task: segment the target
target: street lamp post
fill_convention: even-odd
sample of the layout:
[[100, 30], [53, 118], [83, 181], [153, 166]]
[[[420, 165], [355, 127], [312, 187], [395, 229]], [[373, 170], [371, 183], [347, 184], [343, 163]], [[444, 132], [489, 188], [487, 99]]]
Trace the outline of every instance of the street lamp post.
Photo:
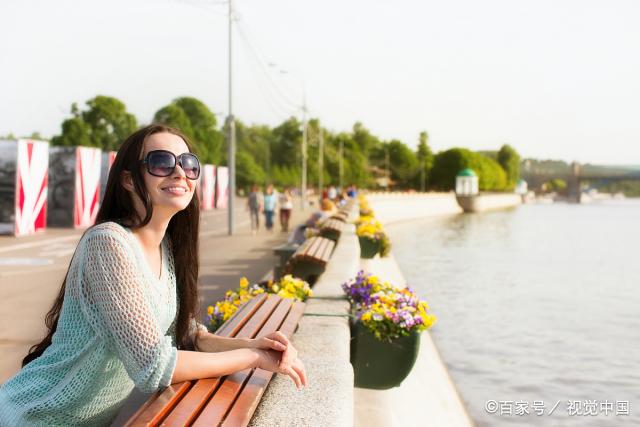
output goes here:
[[232, 106], [232, 63], [232, 34], [233, 12], [233, 0], [229, 0], [228, 19], [228, 106], [228, 155], [229, 193], [227, 206], [228, 210], [228, 234], [233, 236], [234, 230], [234, 205], [236, 181], [235, 168], [235, 125]]
[[318, 170], [318, 179], [319, 195], [323, 194], [322, 193], [323, 187], [323, 163], [324, 149], [323, 132], [321, 127], [319, 124], [319, 147]]
[[301, 210], [305, 211], [307, 202], [307, 132], [306, 109], [306, 100], [303, 100], [302, 112], [303, 116], [302, 125], [303, 129], [302, 152], [302, 165], [301, 188]]
[[343, 138], [340, 138], [339, 143], [339, 185], [342, 190], [343, 188], [343, 170], [344, 152], [343, 154], [344, 148], [344, 143], [342, 139]]

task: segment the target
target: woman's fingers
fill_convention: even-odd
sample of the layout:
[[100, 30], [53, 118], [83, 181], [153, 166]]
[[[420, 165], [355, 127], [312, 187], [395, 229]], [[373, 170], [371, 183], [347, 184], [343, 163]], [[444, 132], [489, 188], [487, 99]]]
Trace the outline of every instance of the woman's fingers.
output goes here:
[[295, 384], [299, 390], [302, 386], [302, 382], [297, 372], [294, 370], [292, 366], [288, 366], [284, 368], [283, 373], [291, 377]]
[[288, 339], [282, 332], [278, 331], [276, 331], [266, 336], [269, 338], [277, 341], [281, 343], [287, 347], [290, 343]]
[[287, 346], [279, 341], [273, 339], [265, 338], [265, 342], [266, 341], [269, 348], [279, 351], [285, 351], [287, 347]]
[[307, 383], [306, 371], [305, 371], [303, 363], [298, 359], [296, 359], [296, 360], [292, 365], [293, 370], [297, 373], [300, 379], [303, 386], [307, 386], [308, 382]]

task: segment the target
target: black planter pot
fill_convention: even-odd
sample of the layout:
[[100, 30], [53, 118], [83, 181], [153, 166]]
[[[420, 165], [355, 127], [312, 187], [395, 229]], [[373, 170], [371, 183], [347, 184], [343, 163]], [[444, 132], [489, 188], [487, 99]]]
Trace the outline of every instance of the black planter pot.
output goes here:
[[365, 237], [358, 237], [360, 245], [361, 253], [361, 258], [365, 258], [369, 259], [374, 257], [380, 250], [380, 241], [372, 239]]
[[382, 390], [399, 386], [412, 370], [418, 355], [420, 343], [420, 334], [415, 332], [408, 336], [399, 338], [390, 342], [378, 340], [368, 329], [359, 322], [355, 322], [351, 328], [351, 360], [354, 370], [354, 381], [356, 387]]

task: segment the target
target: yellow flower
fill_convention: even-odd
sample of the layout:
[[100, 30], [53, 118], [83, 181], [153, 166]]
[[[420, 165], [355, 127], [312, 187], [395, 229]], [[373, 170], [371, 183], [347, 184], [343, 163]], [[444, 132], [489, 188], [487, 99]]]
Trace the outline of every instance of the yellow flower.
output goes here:
[[208, 306], [207, 310], [207, 314], [210, 315], [212, 315], [214, 310], [214, 307], [212, 306]]
[[249, 284], [249, 282], [247, 278], [246, 277], [242, 277], [240, 280], [240, 288], [247, 288]]
[[367, 311], [362, 314], [361, 319], [363, 321], [367, 321], [371, 320], [371, 312]]

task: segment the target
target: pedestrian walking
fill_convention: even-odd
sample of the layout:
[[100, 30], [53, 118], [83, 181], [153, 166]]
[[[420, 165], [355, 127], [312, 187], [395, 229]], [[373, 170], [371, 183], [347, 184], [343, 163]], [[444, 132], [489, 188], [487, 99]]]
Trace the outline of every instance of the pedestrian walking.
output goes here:
[[260, 214], [263, 208], [263, 196], [259, 189], [258, 185], [254, 184], [251, 189], [251, 191], [248, 196], [247, 205], [250, 215], [251, 230], [254, 235], [258, 232], [260, 223]]
[[264, 201], [265, 226], [268, 231], [272, 233], [273, 229], [275, 211], [277, 204], [277, 195], [272, 184], [269, 184], [266, 189], [263, 197]]
[[86, 230], [79, 242], [56, 300], [46, 316], [47, 336], [33, 347], [24, 359], [21, 371], [0, 386], [0, 425], [12, 426], [106, 426], [112, 423], [134, 386], [144, 393], [155, 392], [173, 384], [204, 378], [217, 378], [256, 367], [289, 375], [298, 387], [306, 383], [305, 370], [295, 350], [284, 335], [278, 332], [256, 339], [230, 339], [214, 335], [195, 321], [199, 303], [197, 282], [199, 267], [198, 248], [200, 211], [197, 197], [193, 197], [201, 166], [186, 137], [174, 129], [160, 125], [149, 125], [133, 133], [122, 143], [110, 172], [103, 202], [97, 215], [96, 225]]
[[279, 196], [278, 202], [280, 209], [280, 220], [281, 228], [283, 232], [287, 232], [289, 229], [289, 223], [293, 206], [293, 200], [290, 188], [289, 187], [285, 187], [283, 192]]

